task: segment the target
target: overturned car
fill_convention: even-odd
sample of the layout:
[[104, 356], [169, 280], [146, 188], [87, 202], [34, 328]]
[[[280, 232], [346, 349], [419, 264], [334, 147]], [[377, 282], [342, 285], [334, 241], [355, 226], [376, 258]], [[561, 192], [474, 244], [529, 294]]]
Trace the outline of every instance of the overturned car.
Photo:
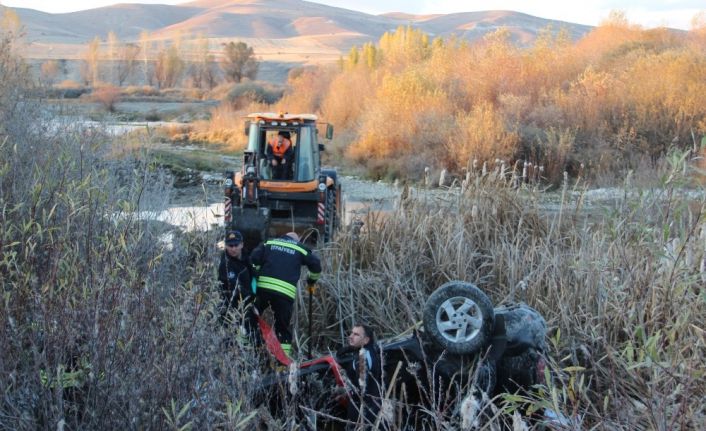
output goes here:
[[[500, 393], [526, 392], [544, 379], [546, 322], [538, 312], [524, 304], [495, 308], [487, 295], [473, 284], [459, 281], [451, 281], [438, 288], [426, 301], [423, 314], [423, 328], [412, 334], [379, 341], [376, 350], [382, 365], [380, 413], [375, 426], [382, 429], [425, 429], [440, 416], [451, 415], [460, 409], [462, 398], [489, 399]], [[357, 389], [343, 370], [350, 369], [358, 356], [357, 352], [327, 355], [297, 364], [291, 361], [268, 342], [269, 349], [287, 369], [267, 376], [260, 381], [260, 388], [273, 404], [282, 403], [282, 397], [297, 397], [302, 422], [308, 429], [344, 429], [346, 424], [346, 405], [350, 400], [350, 392]]]

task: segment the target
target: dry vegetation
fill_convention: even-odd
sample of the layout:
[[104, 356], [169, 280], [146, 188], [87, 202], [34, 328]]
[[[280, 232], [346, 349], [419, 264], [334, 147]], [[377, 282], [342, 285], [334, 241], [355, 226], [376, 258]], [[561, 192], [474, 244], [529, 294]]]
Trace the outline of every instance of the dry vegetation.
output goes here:
[[[253, 396], [261, 361], [251, 347], [217, 324], [214, 268], [219, 231], [165, 237], [162, 225], [135, 217], [136, 210], [167, 204], [169, 179], [138, 152], [128, 152], [102, 135], [48, 121], [32, 98], [26, 67], [13, 52], [14, 32], [4, 29], [0, 38], [0, 287], [0, 429], [297, 429], [298, 406], [307, 403], [303, 397], [283, 404], [275, 418]], [[453, 191], [441, 200], [422, 194], [401, 202], [392, 217], [367, 221], [362, 233], [344, 232], [339, 240], [322, 250], [326, 270], [315, 303], [314, 323], [317, 350], [336, 347], [350, 323], [363, 317], [388, 336], [410, 328], [417, 323], [425, 297], [439, 284], [452, 278], [473, 281], [497, 302], [522, 300], [541, 311], [549, 322], [553, 380], [529, 404], [549, 407], [571, 419], [568, 429], [705, 429], [705, 399], [706, 227], [704, 198], [686, 199], [679, 193], [692, 172], [685, 149], [655, 164], [654, 176], [662, 179], [660, 191], [625, 197], [597, 221], [582, 216], [581, 199], [570, 205], [565, 182], [558, 211], [551, 217], [540, 207], [541, 193], [490, 174], [471, 177], [463, 192]], [[559, 63], [548, 76], [528, 72], [526, 84], [513, 83], [524, 75], [517, 73], [501, 78], [492, 51], [510, 65], [525, 55], [491, 43], [485, 47], [440, 46], [431, 58], [444, 53], [484, 55], [488, 63], [467, 60], [478, 73], [457, 76], [478, 83], [471, 94], [462, 93], [468, 82], [445, 83], [459, 93], [428, 84], [435, 76], [427, 70], [379, 73], [381, 83], [365, 102], [335, 103], [330, 92], [317, 102], [339, 110], [344, 129], [360, 122], [396, 151], [418, 150], [417, 158], [428, 154], [403, 139], [404, 133], [381, 122], [385, 115], [398, 115], [386, 124], [411, 124], [421, 133], [443, 121], [489, 125], [487, 134], [523, 141], [521, 127], [516, 136], [495, 127], [507, 112], [498, 101], [514, 106], [518, 118], [559, 118], [586, 109], [585, 126], [556, 130], [554, 138], [536, 143], [540, 149], [552, 142], [555, 160], [566, 160], [581, 151], [617, 151], [612, 120], [625, 125], [626, 162], [641, 153], [633, 147], [646, 130], [685, 140], [695, 118], [703, 119], [703, 104], [680, 105], [692, 95], [671, 98], [652, 95], [669, 77], [655, 82], [646, 71], [639, 78], [649, 89], [630, 88], [654, 105], [630, 105], [629, 119], [603, 111], [606, 101], [625, 102], [615, 91], [631, 81], [597, 67], [580, 73], [581, 81], [568, 81], [553, 99], [542, 90], [536, 95], [514, 95], [497, 89], [503, 85], [526, 87], [562, 71]], [[673, 82], [692, 91], [704, 82], [693, 81], [700, 57], [691, 58], [678, 49], [635, 55], [649, 66], [691, 71]], [[425, 413], [426, 429], [459, 430], [462, 419], [456, 409], [430, 408]], [[347, 73], [358, 82], [378, 79], [350, 64], [329, 80], [341, 86]], [[517, 407], [517, 400], [509, 395], [498, 418], [508, 418]], [[446, 105], [435, 102], [440, 94], [458, 110], [444, 117]], [[411, 103], [418, 95], [429, 103], [392, 108], [387, 103]], [[361, 138], [350, 146], [351, 153], [374, 144]], [[577, 145], [590, 137], [606, 146], [593, 148]], [[683, 114], [684, 123], [674, 121], [670, 100]], [[642, 69], [632, 62], [622, 69], [628, 76]], [[402, 91], [392, 102], [383, 99], [393, 88]], [[482, 159], [470, 143], [464, 154]], [[469, 131], [466, 142], [485, 143]], [[374, 99], [382, 105], [373, 113], [367, 104]], [[299, 328], [307, 328], [304, 312], [299, 313]], [[344, 120], [349, 108], [363, 114]], [[395, 405], [403, 413], [414, 406]], [[299, 329], [300, 346], [308, 340]], [[601, 87], [617, 79], [621, 85]]]
[[476, 44], [458, 40], [430, 40], [423, 32], [405, 27], [383, 36], [377, 45], [369, 44], [351, 51], [334, 69], [309, 70], [290, 79], [288, 93], [272, 110], [316, 112], [339, 128], [337, 146], [350, 160], [367, 166], [372, 176], [392, 178], [419, 174], [424, 165], [448, 168], [459, 174], [474, 160], [522, 160], [545, 166], [547, 179], [558, 185], [565, 170], [574, 175], [583, 166], [593, 176], [616, 180], [616, 175], [663, 157], [669, 148], [691, 149], [695, 157], [706, 131], [706, 107], [700, 95], [706, 93], [706, 28], [697, 22], [690, 32], [678, 35], [665, 29], [643, 29], [631, 25], [618, 13], [576, 43], [571, 42], [562, 31], [547, 30], [533, 45], [525, 50], [512, 45], [505, 30], [497, 31]]
[[[622, 200], [599, 221], [588, 221], [580, 208], [581, 199], [568, 204], [569, 190], [564, 190], [558, 211], [551, 218], [537, 205], [541, 198], [529, 189], [516, 190], [491, 175], [476, 177], [465, 192], [451, 191], [443, 201], [422, 194], [418, 200], [405, 201], [389, 218], [369, 220], [363, 233], [345, 237], [328, 251], [330, 274], [320, 306], [332, 328], [342, 316], [348, 324], [355, 319], [366, 318], [390, 335], [405, 330], [419, 320], [423, 302], [434, 287], [450, 279], [470, 280], [490, 294], [495, 303], [521, 300], [537, 308], [550, 321], [550, 355], [554, 362], [554, 381], [533, 401], [537, 407], [550, 407], [572, 419], [568, 429], [702, 429], [706, 422], [703, 400], [706, 390], [706, 381], [700, 359], [706, 352], [704, 286], [706, 282], [706, 224], [703, 197], [691, 202], [677, 196], [683, 181], [681, 164], [675, 156], [673, 165], [665, 170], [665, 191]], [[458, 425], [457, 418], [437, 418]]]

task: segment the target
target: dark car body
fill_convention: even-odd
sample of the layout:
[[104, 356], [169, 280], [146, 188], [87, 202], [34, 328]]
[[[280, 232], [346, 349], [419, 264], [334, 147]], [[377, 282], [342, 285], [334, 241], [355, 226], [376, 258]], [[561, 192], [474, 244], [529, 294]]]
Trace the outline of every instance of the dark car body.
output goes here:
[[[484, 393], [490, 398], [502, 392], [516, 393], [529, 390], [543, 379], [546, 329], [546, 323], [539, 313], [527, 305], [520, 304], [492, 309], [492, 327], [484, 329], [486, 337], [473, 351], [462, 353], [451, 353], [446, 345], [442, 346], [423, 328], [409, 335], [382, 340], [377, 343], [383, 371], [382, 396], [408, 406], [417, 406], [411, 410], [423, 413], [428, 408], [443, 410], [456, 408], [460, 399], [470, 393], [482, 398]], [[309, 420], [310, 428], [337, 429], [331, 423], [330, 417], [345, 418], [346, 391], [355, 390], [346, 377], [345, 368], [349, 368], [358, 352], [349, 352], [344, 354], [328, 355], [297, 364], [290, 364], [288, 370], [268, 375], [259, 384], [264, 394], [299, 397], [299, 401], [311, 412], [322, 412], [329, 418], [327, 426], [322, 426], [320, 421], [313, 426]], [[457, 299], [457, 292], [450, 296]]]

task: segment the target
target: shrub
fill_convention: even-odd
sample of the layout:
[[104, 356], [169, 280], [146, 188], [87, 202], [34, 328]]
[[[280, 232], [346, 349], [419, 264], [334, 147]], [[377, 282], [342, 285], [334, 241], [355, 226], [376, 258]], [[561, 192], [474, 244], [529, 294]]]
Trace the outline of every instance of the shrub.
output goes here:
[[65, 80], [45, 90], [46, 97], [53, 98], [58, 98], [73, 99], [78, 98], [90, 91], [88, 88], [75, 81], [69, 80]]
[[156, 96], [160, 95], [160, 91], [156, 88], [152, 86], [145, 85], [143, 86], [130, 86], [121, 88], [121, 93], [126, 96], [134, 97], [139, 96]]
[[270, 84], [251, 82], [245, 82], [234, 85], [227, 95], [225, 100], [237, 109], [241, 108], [251, 103], [273, 104], [282, 97], [283, 92], [282, 89]]
[[95, 88], [91, 94], [91, 100], [98, 103], [103, 107], [109, 112], [114, 112], [116, 103], [118, 103], [120, 99], [120, 90], [116, 87], [108, 85]]

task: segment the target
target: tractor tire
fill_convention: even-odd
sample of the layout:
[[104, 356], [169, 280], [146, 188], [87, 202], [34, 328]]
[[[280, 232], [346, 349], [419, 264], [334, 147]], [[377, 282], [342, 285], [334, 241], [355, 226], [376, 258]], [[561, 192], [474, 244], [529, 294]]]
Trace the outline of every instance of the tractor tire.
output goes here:
[[446, 351], [456, 354], [474, 354], [487, 345], [492, 331], [494, 319], [494, 312], [492, 303], [486, 294], [473, 284], [459, 281], [451, 281], [438, 288], [428, 299], [424, 307], [423, 320], [425, 331], [430, 337], [433, 342]]

